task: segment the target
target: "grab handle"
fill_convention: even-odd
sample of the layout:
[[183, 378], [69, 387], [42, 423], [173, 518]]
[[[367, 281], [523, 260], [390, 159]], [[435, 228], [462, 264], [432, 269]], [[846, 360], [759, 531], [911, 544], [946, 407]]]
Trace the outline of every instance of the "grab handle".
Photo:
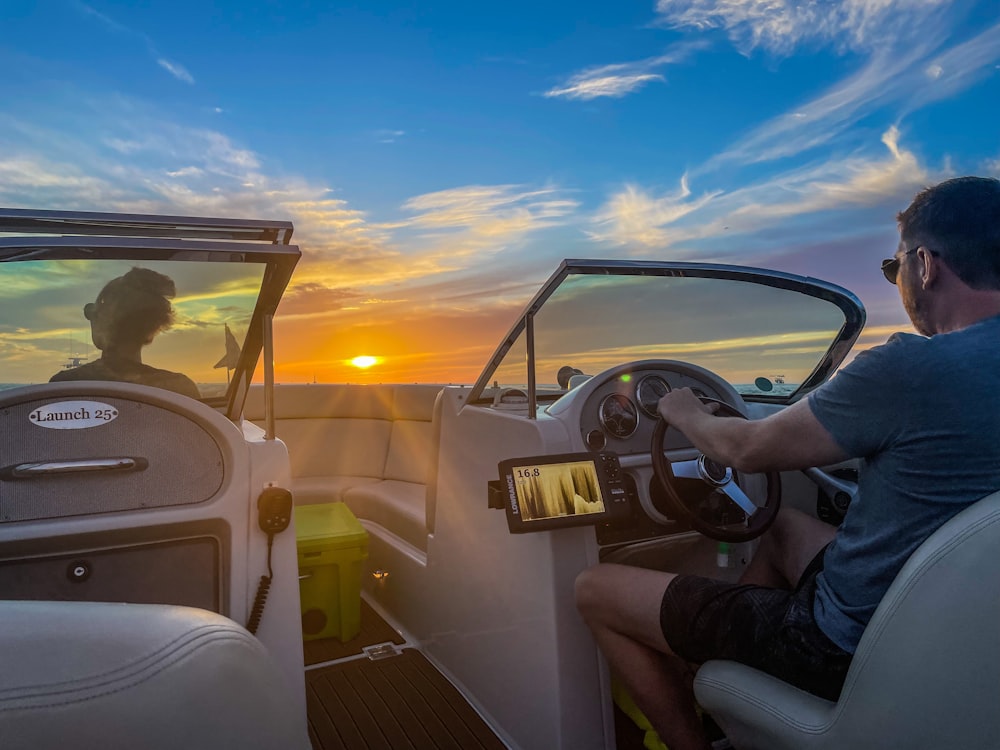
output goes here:
[[115, 458], [52, 461], [25, 463], [16, 465], [3, 472], [10, 478], [19, 479], [27, 479], [57, 475], [88, 472], [133, 471], [145, 469], [149, 464], [145, 459], [132, 457], [119, 457]]

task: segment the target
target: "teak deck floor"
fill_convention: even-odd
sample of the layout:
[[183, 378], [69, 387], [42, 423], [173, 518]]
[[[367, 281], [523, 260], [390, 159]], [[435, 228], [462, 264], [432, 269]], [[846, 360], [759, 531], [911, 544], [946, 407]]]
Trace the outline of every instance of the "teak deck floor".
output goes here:
[[[415, 649], [406, 648], [397, 656], [375, 661], [362, 658], [306, 671], [309, 732], [314, 750], [428, 750], [436, 748], [459, 750], [502, 750], [505, 746], [446, 678]], [[406, 640], [362, 600], [361, 633], [346, 643], [333, 639], [306, 641], [304, 646], [306, 666], [361, 655], [363, 647], [389, 642], [401, 645]], [[644, 750], [644, 733], [616, 707], [615, 714], [618, 750]]]
[[[309, 734], [314, 750], [504, 750], [505, 746], [453, 685], [416, 649], [404, 648], [399, 654], [375, 660], [361, 657], [305, 670]], [[362, 601], [361, 634], [345, 643], [332, 639], [305, 642], [305, 664], [311, 665], [362, 654], [363, 647], [388, 642], [403, 644], [405, 640], [369, 606]]]
[[402, 636], [371, 608], [365, 600], [361, 600], [361, 629], [358, 635], [345, 643], [335, 638], [304, 641], [304, 664], [308, 666], [361, 654], [364, 647], [386, 642], [390, 642], [401, 645], [405, 642]]

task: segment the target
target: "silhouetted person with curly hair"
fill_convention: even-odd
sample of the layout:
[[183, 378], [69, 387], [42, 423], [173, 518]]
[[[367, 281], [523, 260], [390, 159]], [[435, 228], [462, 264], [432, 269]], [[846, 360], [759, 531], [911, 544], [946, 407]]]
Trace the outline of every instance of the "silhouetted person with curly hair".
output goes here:
[[185, 375], [145, 365], [141, 360], [141, 349], [152, 342], [157, 333], [170, 327], [174, 319], [174, 312], [169, 299], [175, 296], [176, 288], [172, 278], [150, 269], [136, 267], [107, 283], [94, 302], [84, 305], [84, 316], [90, 321], [93, 344], [103, 352], [98, 360], [55, 374], [49, 382], [92, 380], [128, 382], [158, 387], [198, 399], [200, 395], [196, 384]]

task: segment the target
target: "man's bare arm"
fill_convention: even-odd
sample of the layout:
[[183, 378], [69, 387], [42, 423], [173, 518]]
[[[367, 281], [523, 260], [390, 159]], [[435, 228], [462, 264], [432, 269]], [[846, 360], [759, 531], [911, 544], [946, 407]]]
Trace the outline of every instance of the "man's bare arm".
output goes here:
[[804, 399], [763, 420], [749, 420], [718, 417], [688, 389], [684, 388], [669, 393], [659, 401], [659, 413], [672, 425], [676, 427], [702, 452], [713, 459], [741, 471], [749, 472], [791, 470], [832, 464], [849, 458], [818, 420]]

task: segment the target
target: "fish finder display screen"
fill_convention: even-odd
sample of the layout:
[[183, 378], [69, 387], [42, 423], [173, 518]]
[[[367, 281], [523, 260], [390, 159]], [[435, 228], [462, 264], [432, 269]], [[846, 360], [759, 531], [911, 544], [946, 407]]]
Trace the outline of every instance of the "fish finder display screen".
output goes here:
[[[510, 530], [515, 533], [580, 525], [592, 525], [608, 520], [617, 499], [609, 486], [607, 472], [609, 457], [584, 453], [508, 460], [500, 463], [501, 480], [507, 497], [506, 508]], [[618, 459], [613, 459], [616, 468]]]

